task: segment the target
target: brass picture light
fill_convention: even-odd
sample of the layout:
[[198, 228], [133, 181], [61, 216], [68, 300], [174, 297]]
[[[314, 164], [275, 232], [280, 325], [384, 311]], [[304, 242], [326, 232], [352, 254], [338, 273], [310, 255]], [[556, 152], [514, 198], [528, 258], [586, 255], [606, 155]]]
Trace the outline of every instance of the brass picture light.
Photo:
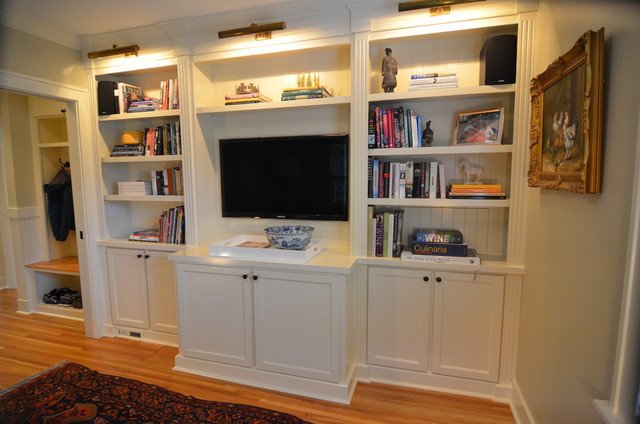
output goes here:
[[239, 36], [255, 34], [256, 41], [257, 40], [271, 39], [271, 31], [284, 30], [286, 27], [285, 22], [278, 22], [263, 24], [258, 24], [252, 23], [250, 26], [222, 31], [217, 32], [220, 39]]
[[141, 48], [136, 44], [120, 47], [116, 45], [113, 45], [113, 48], [99, 51], [89, 52], [87, 55], [89, 59], [93, 59], [110, 56], [123, 54], [125, 56], [129, 56], [133, 55], [138, 56], [138, 52]]
[[398, 11], [401, 12], [414, 10], [428, 8], [434, 8], [450, 6], [452, 5], [466, 3], [481, 1], [486, 1], [484, 0], [421, 0], [415, 1], [403, 2], [398, 4]]

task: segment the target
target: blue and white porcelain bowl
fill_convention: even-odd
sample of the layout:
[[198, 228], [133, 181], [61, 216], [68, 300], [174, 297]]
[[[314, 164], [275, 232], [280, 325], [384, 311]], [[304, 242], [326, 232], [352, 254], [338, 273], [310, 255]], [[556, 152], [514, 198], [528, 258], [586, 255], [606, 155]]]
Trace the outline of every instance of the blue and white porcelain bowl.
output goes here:
[[276, 226], [268, 227], [264, 229], [267, 239], [274, 248], [290, 250], [303, 250], [310, 242], [314, 229], [314, 227], [301, 225], [293, 225], [289, 226]]

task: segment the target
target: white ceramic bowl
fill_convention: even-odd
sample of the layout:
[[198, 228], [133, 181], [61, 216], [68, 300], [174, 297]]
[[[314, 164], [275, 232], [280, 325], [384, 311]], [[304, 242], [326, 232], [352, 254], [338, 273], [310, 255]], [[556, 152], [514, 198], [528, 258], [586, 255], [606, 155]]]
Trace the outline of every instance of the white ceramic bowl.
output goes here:
[[304, 250], [310, 241], [315, 227], [299, 225], [286, 225], [284, 226], [278, 226], [268, 227], [264, 229], [267, 239], [273, 247], [280, 249], [293, 250]]

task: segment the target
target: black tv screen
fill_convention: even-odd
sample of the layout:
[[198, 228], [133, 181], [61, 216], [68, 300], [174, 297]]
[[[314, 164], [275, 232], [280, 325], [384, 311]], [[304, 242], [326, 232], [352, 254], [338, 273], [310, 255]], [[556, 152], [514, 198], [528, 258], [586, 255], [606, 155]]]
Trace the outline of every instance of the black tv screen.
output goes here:
[[298, 136], [231, 139], [220, 139], [220, 152], [222, 213], [222, 217], [251, 217], [347, 221], [348, 214], [348, 134], [334, 135]]

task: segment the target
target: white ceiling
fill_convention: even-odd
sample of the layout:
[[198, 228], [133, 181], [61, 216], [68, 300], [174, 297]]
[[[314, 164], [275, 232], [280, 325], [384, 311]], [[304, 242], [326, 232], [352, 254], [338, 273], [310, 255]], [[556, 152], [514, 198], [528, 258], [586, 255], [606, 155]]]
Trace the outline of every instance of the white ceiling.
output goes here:
[[39, 22], [63, 33], [73, 36], [97, 34], [152, 24], [173, 19], [193, 17], [240, 10], [262, 6], [288, 2], [293, 0], [0, 0], [0, 14], [5, 10]]

